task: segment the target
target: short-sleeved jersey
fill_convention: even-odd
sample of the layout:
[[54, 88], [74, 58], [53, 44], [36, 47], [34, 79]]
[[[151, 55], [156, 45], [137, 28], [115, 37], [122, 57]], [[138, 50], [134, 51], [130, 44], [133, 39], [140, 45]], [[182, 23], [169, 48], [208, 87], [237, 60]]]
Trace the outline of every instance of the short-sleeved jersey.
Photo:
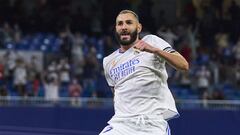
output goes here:
[[[139, 115], [157, 115], [162, 114], [165, 119], [169, 119], [173, 117], [178, 116], [178, 112], [176, 108], [174, 99], [168, 87], [167, 80], [168, 77], [165, 66], [165, 60], [162, 58], [152, 53], [144, 52], [140, 52], [136, 50], [133, 47], [122, 53], [118, 50], [117, 50], [108, 56], [104, 58], [103, 63], [105, 75], [107, 81], [110, 86], [114, 88], [114, 103], [115, 115], [113, 116], [120, 117], [129, 117]], [[154, 35], [146, 35], [142, 40], [155, 47], [168, 52], [174, 51], [172, 50], [170, 45], [162, 39]]]

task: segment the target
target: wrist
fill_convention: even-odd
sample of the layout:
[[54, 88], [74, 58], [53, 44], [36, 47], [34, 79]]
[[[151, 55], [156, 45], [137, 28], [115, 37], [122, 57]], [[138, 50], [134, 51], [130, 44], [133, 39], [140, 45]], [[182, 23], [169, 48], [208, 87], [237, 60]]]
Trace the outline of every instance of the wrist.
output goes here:
[[161, 54], [161, 50], [160, 50], [156, 48], [154, 48], [152, 53], [157, 55]]

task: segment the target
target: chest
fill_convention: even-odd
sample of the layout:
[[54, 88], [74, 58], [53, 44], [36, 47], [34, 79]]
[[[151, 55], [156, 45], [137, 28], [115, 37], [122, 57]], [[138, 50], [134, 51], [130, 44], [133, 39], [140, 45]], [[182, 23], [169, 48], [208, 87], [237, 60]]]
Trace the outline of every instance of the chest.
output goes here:
[[132, 53], [127, 54], [129, 55], [120, 55], [113, 59], [110, 63], [110, 65], [108, 69], [108, 73], [111, 79], [115, 81], [121, 80], [121, 79], [125, 78], [129, 78], [133, 77], [139, 73], [143, 73], [141, 72], [148, 69], [159, 68], [161, 67], [161, 59], [153, 54], [145, 52], [136, 53], [134, 52]]

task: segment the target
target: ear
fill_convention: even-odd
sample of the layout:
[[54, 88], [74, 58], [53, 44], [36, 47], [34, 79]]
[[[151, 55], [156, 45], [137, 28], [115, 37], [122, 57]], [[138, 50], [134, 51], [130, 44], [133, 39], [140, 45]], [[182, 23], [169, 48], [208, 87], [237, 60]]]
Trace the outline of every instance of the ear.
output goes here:
[[142, 30], [142, 24], [140, 23], [138, 23], [137, 30], [139, 34]]

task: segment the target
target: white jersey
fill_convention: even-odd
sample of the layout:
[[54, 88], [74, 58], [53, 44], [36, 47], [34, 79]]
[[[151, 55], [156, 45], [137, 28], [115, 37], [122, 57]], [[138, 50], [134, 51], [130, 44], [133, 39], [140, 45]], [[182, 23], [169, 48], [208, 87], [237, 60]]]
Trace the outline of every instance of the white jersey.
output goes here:
[[[133, 47], [122, 53], [118, 50], [117, 50], [108, 56], [104, 58], [103, 63], [106, 79], [109, 85], [114, 88], [114, 105], [115, 113], [114, 117], [129, 117], [139, 115], [163, 115], [163, 119], [169, 119], [178, 116], [178, 112], [176, 108], [174, 99], [168, 87], [167, 82], [168, 77], [165, 66], [165, 60], [158, 56], [151, 53], [146, 52], [142, 52], [136, 51]], [[172, 51], [170, 45], [166, 42], [160, 38], [154, 35], [146, 35], [142, 40], [155, 47], [165, 51]]]

